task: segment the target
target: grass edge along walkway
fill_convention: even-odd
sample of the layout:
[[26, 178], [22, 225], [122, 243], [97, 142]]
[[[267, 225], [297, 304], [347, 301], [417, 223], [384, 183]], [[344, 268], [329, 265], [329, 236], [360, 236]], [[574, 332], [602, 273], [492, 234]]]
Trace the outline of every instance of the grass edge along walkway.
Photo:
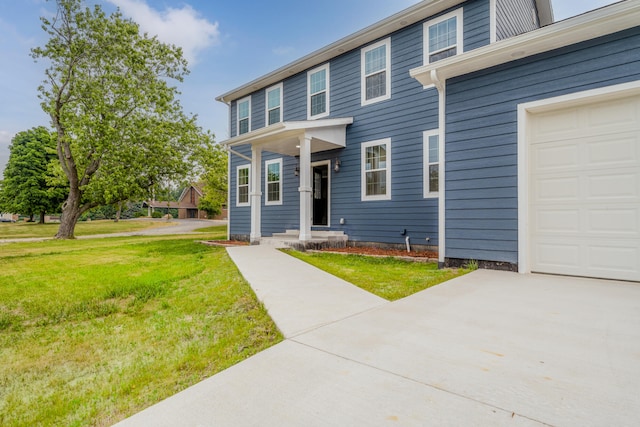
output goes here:
[[438, 269], [437, 263], [418, 262], [390, 257], [373, 257], [364, 255], [344, 254], [325, 252], [302, 252], [288, 249], [282, 251], [355, 285], [367, 291], [390, 301], [394, 301], [470, 272], [473, 269]]
[[[194, 241], [194, 236], [165, 236], [7, 244], [0, 253], [0, 364], [0, 426], [44, 425], [57, 426], [111, 425], [281, 341], [282, 336], [223, 248], [208, 247]], [[204, 234], [199, 240], [217, 237]]]

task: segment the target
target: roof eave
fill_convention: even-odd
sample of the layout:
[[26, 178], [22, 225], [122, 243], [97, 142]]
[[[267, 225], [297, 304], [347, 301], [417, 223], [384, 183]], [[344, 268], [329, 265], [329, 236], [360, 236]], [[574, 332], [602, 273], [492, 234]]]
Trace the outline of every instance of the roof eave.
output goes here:
[[[425, 0], [361, 30], [307, 55], [272, 72], [215, 98], [218, 101], [229, 105], [231, 101], [238, 99], [256, 91], [282, 81], [291, 76], [326, 62], [333, 58], [372, 42], [403, 28], [421, 21], [466, 1], [464, 0]], [[538, 0], [544, 2], [549, 0]]]
[[415, 68], [410, 71], [410, 75], [425, 86], [435, 85], [434, 76], [440, 81], [488, 68], [563, 47], [610, 34], [640, 25], [640, 2], [621, 2], [602, 8], [517, 36], [507, 39], [434, 63]]

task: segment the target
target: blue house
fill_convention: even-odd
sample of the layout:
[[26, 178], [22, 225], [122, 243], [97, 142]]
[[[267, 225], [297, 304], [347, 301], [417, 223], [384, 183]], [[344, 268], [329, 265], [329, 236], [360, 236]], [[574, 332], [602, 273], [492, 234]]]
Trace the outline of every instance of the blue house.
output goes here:
[[457, 265], [474, 258], [484, 267], [640, 281], [640, 1], [626, 0], [554, 24], [550, 0], [427, 0], [216, 98], [229, 106], [231, 138], [224, 142], [230, 152], [229, 234], [258, 244], [263, 238], [291, 231], [302, 244], [320, 236], [344, 237], [352, 245], [422, 245], [437, 249], [441, 265]]

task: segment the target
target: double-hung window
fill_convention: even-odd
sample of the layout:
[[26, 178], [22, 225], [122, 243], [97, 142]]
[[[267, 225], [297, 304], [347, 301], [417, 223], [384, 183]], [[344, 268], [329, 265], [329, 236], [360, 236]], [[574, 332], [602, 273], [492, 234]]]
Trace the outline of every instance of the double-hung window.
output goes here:
[[239, 135], [250, 132], [251, 108], [251, 97], [247, 97], [237, 101], [237, 134]]
[[282, 121], [283, 88], [282, 82], [281, 83], [266, 90], [266, 120], [267, 126], [277, 123]]
[[424, 59], [425, 63], [431, 63], [459, 54], [463, 52], [463, 10], [459, 9], [429, 21], [424, 24], [424, 32], [425, 36], [424, 45], [425, 46]]
[[423, 132], [424, 173], [424, 197], [437, 197], [439, 190], [439, 162], [440, 164], [439, 154], [440, 150], [439, 145], [439, 131], [437, 130]]
[[278, 205], [282, 204], [282, 159], [277, 159], [275, 160], [270, 160], [265, 162], [265, 190], [266, 196], [265, 205]]
[[387, 200], [391, 199], [391, 140], [389, 138], [380, 140], [363, 143], [361, 146], [362, 163], [361, 168], [362, 174], [361, 179], [361, 183], [362, 200]]
[[391, 39], [388, 38], [370, 46], [366, 47], [361, 50], [361, 104], [365, 105], [379, 101], [389, 99], [391, 95], [390, 78], [390, 63]]
[[325, 65], [312, 70], [307, 73], [307, 83], [308, 91], [307, 101], [308, 119], [314, 119], [324, 117], [329, 115], [329, 64]]
[[250, 202], [249, 195], [250, 165], [238, 165], [236, 171], [236, 179], [237, 183], [236, 194], [236, 206], [240, 207], [243, 206], [249, 206]]

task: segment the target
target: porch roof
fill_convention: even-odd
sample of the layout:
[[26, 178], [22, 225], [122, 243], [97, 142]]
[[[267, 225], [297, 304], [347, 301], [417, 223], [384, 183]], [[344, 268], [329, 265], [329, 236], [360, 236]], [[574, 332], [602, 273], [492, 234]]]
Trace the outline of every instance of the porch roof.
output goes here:
[[300, 137], [311, 139], [311, 153], [346, 147], [346, 127], [353, 123], [353, 117], [341, 118], [315, 120], [282, 122], [234, 137], [221, 143], [229, 148], [245, 145], [259, 146], [262, 150], [286, 155], [295, 156], [299, 155]]

